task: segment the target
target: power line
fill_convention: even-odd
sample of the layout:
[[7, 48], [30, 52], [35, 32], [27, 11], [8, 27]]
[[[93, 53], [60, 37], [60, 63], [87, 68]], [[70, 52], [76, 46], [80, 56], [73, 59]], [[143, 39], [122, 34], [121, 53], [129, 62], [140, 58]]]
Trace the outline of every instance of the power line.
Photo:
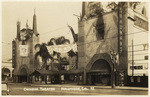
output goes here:
[[[136, 59], [138, 60], [134, 60], [134, 61], [147, 61], [149, 60], [141, 59]], [[133, 60], [128, 60], [129, 61], [133, 61]]]
[[[89, 44], [94, 42], [98, 42], [104, 40], [105, 41], [107, 39], [118, 38], [118, 34], [117, 36], [109, 37], [110, 38], [105, 38], [101, 40], [98, 40], [85, 43], [78, 44], [78, 46], [86, 44]], [[146, 32], [144, 31], [138, 31], [140, 32], [129, 33], [131, 34], [119, 35], [122, 36], [129, 35], [141, 33]]]
[[5, 44], [9, 44], [11, 43], [1, 42]]
[[[39, 35], [43, 35], [53, 32], [66, 28], [68, 28], [68, 26], [64, 26], [59, 28], [58, 28], [54, 30], [49, 31], [41, 34]], [[72, 24], [74, 25], [78, 25], [78, 23], [76, 24]]]
[[145, 55], [149, 53], [142, 53], [140, 54], [133, 54], [136, 55]]
[[[147, 49], [143, 50], [134, 50], [133, 52], [145, 51], [149, 50]], [[127, 52], [131, 52], [133, 51], [129, 51]]]
[[[43, 35], [53, 32], [66, 28], [69, 28], [65, 26], [58, 28], [54, 30], [49, 31], [41, 34], [39, 35]], [[76, 24], [72, 24], [74, 25], [78, 25], [78, 23]]]
[[[137, 44], [135, 45], [132, 46], [139, 46], [144, 45], [142, 44]], [[130, 45], [127, 47], [131, 47], [131, 45]], [[149, 43], [144, 43], [144, 44], [148, 44]]]
[[[121, 36], [125, 36], [125, 35], [132, 35], [132, 34], [136, 34], [136, 33], [143, 33], [143, 32], [148, 32], [144, 30], [144, 31], [134, 32], [134, 33], [129, 33], [129, 34], [121, 35]], [[63, 29], [63, 28], [66, 28], [66, 27], [61, 27], [61, 28], [59, 28], [52, 31], [51, 32], [57, 31], [57, 30]], [[105, 38], [105, 39], [117, 38], [119, 36], [109, 37], [109, 38]], [[3, 44], [6, 44], [6, 45], [12, 45], [11, 43], [2, 42]], [[102, 40], [96, 40], [96, 41], [88, 42], [88, 43], [97, 42]], [[50, 32], [43, 33], [46, 34]], [[82, 44], [82, 45], [87, 44], [87, 43]], [[75, 24], [74, 24], [75, 25]], [[43, 34], [42, 35], [43, 35]], [[81, 45], [81, 44], [80, 45]]]
[[[41, 36], [49, 33], [57, 31], [68, 27], [64, 26], [62, 27], [58, 28], [54, 30], [53, 30], [40, 34]], [[10, 45], [12, 44], [9, 43], [4, 43]], [[78, 23], [76, 24], [72, 24], [74, 25], [78, 25]], [[130, 15], [127, 11], [126, 12]], [[133, 8], [132, 10], [134, 11]], [[128, 26], [130, 26], [129, 24]], [[145, 32], [147, 32], [146, 30]], [[114, 38], [116, 38], [115, 36]], [[107, 13], [107, 12], [106, 11], [106, 13]], [[132, 15], [131, 14], [131, 16], [132, 16]], [[138, 29], [139, 29], [139, 28], [138, 27]], [[140, 30], [141, 30], [141, 29], [140, 28]], [[131, 32], [131, 34], [132, 34], [132, 33]], [[128, 35], [129, 35], [129, 34], [128, 33]]]

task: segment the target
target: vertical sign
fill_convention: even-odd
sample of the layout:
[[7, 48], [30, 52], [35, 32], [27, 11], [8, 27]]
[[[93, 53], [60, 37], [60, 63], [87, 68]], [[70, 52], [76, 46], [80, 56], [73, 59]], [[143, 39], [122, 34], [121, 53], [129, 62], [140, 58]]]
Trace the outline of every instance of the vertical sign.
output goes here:
[[28, 46], [26, 45], [19, 45], [20, 49], [20, 56], [28, 56]]
[[15, 68], [16, 64], [16, 43], [13, 39], [12, 44], [12, 67]]
[[118, 5], [118, 46], [119, 44], [118, 48], [119, 46], [118, 50], [120, 54], [122, 51], [122, 46], [123, 32], [123, 26], [122, 21], [123, 23], [122, 18], [123, 18], [122, 15], [122, 7], [120, 2]]

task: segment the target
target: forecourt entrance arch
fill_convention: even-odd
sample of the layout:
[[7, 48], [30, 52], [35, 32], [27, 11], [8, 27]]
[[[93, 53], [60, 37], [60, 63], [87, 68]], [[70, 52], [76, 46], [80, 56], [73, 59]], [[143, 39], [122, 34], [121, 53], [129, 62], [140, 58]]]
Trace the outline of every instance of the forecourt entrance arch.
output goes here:
[[112, 85], [112, 84], [114, 80], [115, 79], [111, 77], [113, 77], [113, 67], [114, 65], [109, 54], [107, 53], [104, 53], [100, 54], [95, 54], [87, 65], [86, 68], [86, 83], [92, 85]]

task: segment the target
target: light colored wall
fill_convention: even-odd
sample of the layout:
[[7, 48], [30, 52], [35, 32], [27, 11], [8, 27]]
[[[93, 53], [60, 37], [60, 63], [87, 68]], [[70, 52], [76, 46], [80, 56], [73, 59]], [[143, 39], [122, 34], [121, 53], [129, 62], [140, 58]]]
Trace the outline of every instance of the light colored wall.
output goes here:
[[[132, 39], [133, 41], [133, 46], [134, 50], [133, 48], [134, 54], [133, 52], [134, 56], [133, 54], [134, 60], [134, 66], [143, 66], [143, 69], [135, 69], [134, 72], [134, 76], [143, 76], [144, 73], [147, 77], [148, 73], [148, 60], [145, 60], [145, 56], [149, 55], [148, 54], [148, 46], [146, 45], [146, 46], [145, 50], [143, 45], [148, 44], [148, 31], [146, 31], [146, 30], [139, 27], [135, 25], [134, 26], [134, 21], [133, 21], [129, 19], [128, 20], [128, 35], [129, 33], [128, 38], [128, 75], [131, 76], [132, 74], [132, 69], [129, 67], [132, 66]], [[137, 16], [148, 22], [147, 18], [140, 13], [135, 12], [130, 8], [128, 8], [129, 12], [128, 16], [135, 18], [134, 17], [135, 14]], [[132, 34], [133, 33], [135, 34]]]
[[1, 69], [2, 67], [1, 71], [3, 68], [8, 68], [10, 71], [10, 77], [12, 77], [12, 72], [14, 68], [12, 68], [12, 63], [10, 62], [2, 62], [2, 64]]
[[[97, 17], [90, 19], [86, 21], [80, 21], [79, 24], [79, 38], [83, 36], [84, 36], [84, 42], [80, 42], [80, 38], [79, 40], [78, 47], [78, 53], [79, 57], [78, 62], [79, 68], [82, 67], [86, 67], [86, 66], [94, 55], [96, 54], [105, 53], [111, 53], [109, 52], [113, 49], [116, 53], [118, 50], [118, 40], [117, 36], [118, 31], [117, 24], [118, 23], [117, 20], [118, 20], [117, 16], [117, 12], [114, 11], [114, 12], [107, 13], [100, 18], [103, 19], [104, 23], [104, 34], [105, 32], [104, 38], [103, 40], [99, 40], [97, 36], [97, 32], [96, 31], [94, 26], [93, 28], [93, 24], [97, 21], [98, 18]], [[81, 24], [82, 23], [84, 24]]]

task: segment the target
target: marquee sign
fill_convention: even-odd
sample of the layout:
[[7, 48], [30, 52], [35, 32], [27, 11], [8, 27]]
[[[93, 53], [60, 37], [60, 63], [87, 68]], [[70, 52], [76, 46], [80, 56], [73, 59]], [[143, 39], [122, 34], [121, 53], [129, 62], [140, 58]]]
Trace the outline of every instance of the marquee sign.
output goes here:
[[148, 22], [144, 20], [137, 16], [134, 16], [135, 22], [134, 23], [135, 25], [140, 27], [148, 31]]
[[53, 51], [61, 53], [66, 53], [70, 51], [70, 50], [74, 50], [72, 51], [77, 52], [77, 45], [75, 44], [70, 44], [68, 45], [59, 45], [51, 46], [47, 46], [48, 51], [51, 55], [53, 52]]
[[20, 56], [28, 56], [28, 46], [26, 45], [19, 45], [20, 49]]

